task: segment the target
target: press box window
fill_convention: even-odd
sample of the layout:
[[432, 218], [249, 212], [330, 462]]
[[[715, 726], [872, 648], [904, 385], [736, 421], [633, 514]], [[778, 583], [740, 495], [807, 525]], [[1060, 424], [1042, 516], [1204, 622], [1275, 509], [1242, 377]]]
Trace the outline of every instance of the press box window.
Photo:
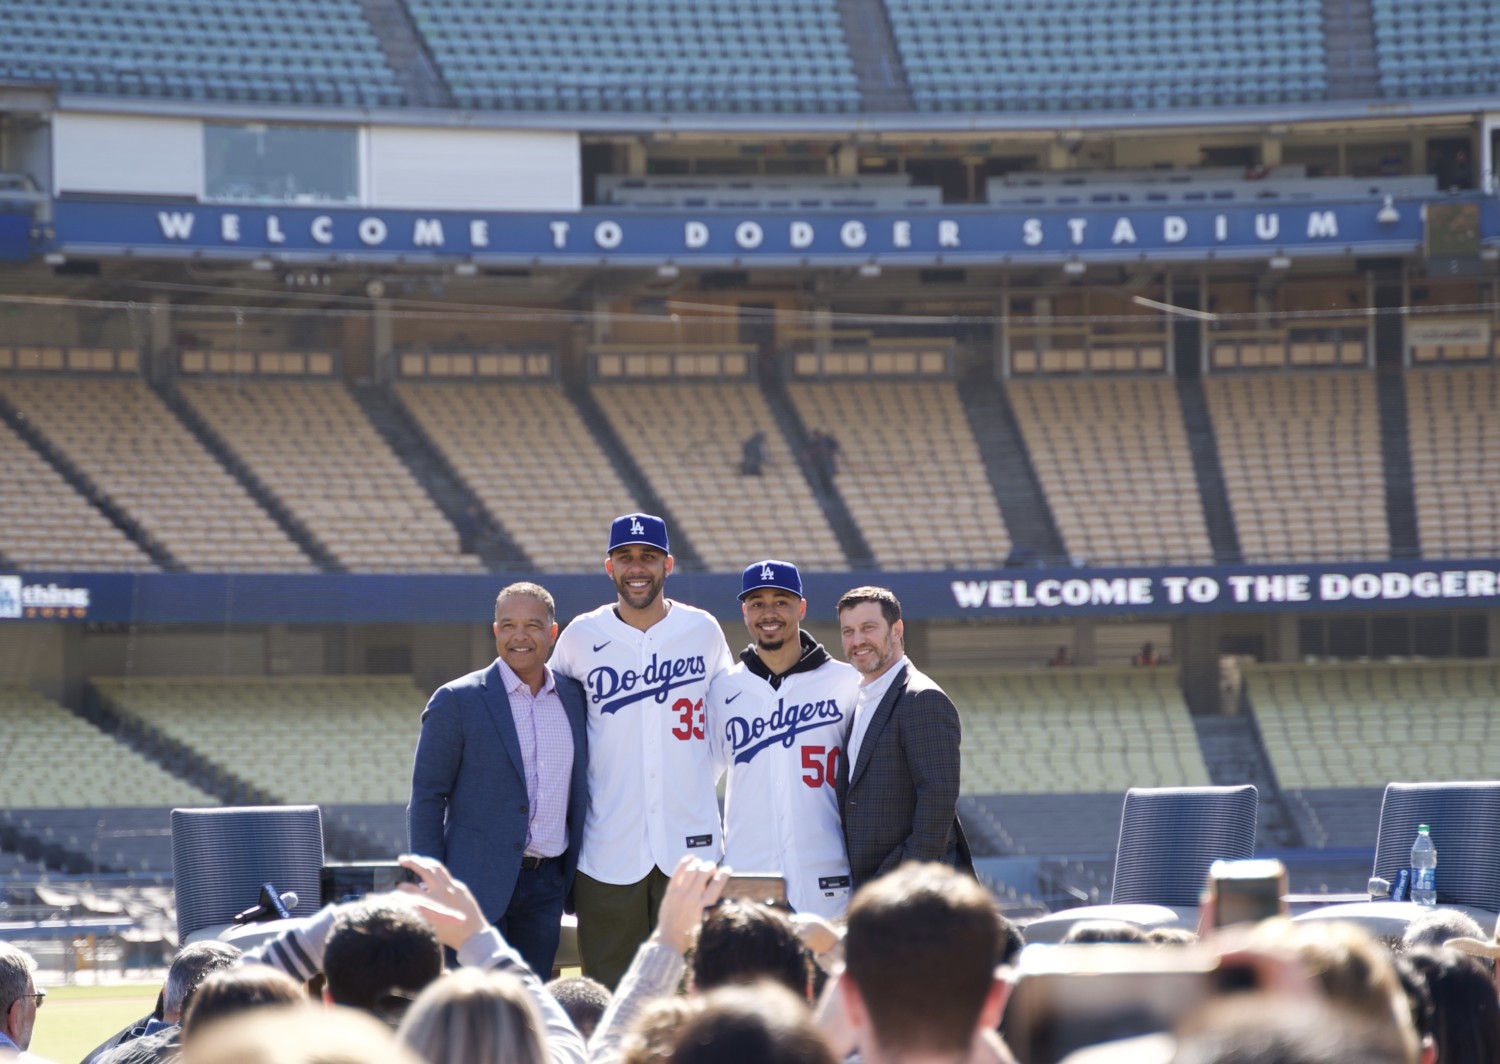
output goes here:
[[205, 199], [216, 201], [298, 203], [358, 203], [358, 131], [349, 127], [281, 126], [253, 123], [249, 124], [205, 124]]

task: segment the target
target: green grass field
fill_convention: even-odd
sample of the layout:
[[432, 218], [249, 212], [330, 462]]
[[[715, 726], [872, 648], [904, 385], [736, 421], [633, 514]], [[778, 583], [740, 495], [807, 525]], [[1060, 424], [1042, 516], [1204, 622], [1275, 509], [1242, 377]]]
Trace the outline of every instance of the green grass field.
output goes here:
[[75, 1064], [103, 1040], [129, 1023], [152, 1012], [160, 986], [158, 982], [145, 985], [61, 986], [49, 988], [46, 1002], [39, 1011], [30, 1049], [34, 1053], [57, 1064]]

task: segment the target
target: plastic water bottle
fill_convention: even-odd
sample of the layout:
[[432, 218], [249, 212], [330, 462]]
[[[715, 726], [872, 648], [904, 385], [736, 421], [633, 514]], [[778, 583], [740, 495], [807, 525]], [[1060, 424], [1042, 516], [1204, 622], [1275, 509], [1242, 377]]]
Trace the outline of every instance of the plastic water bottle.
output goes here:
[[1421, 824], [1418, 829], [1418, 834], [1411, 850], [1411, 880], [1410, 895], [1413, 902], [1425, 908], [1433, 908], [1436, 903], [1436, 881], [1437, 851], [1430, 837], [1428, 824]]

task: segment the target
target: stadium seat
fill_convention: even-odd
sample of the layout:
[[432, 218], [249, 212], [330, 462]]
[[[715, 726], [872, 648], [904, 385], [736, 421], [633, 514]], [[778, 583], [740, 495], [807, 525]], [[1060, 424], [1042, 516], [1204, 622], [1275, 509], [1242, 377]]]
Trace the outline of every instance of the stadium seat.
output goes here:
[[1126, 0], [1106, 6], [1072, 0], [1048, 8], [1044, 19], [1022, 0], [975, 5], [962, 0], [887, 0], [892, 30], [919, 111], [1001, 110], [1006, 111], [1095, 110], [1252, 104], [1271, 99], [1318, 100], [1326, 93], [1321, 5], [1315, 0], [1295, 0], [1287, 13], [1234, 22], [1208, 5], [1163, 6], [1146, 0]]
[[1093, 919], [1119, 920], [1139, 926], [1194, 926], [1199, 899], [1210, 865], [1216, 860], [1242, 860], [1254, 856], [1259, 792], [1251, 785], [1235, 787], [1132, 789], [1127, 793], [1122, 811], [1111, 904], [1070, 909], [1031, 922], [1026, 928], [1027, 943], [1059, 941], [1075, 923]]
[[[797, 113], [858, 110], [858, 84], [835, 0], [788, 4], [740, 5], [718, 0], [689, 5], [650, 0], [619, 9], [567, 2], [532, 8], [514, 3], [482, 8], [459, 0], [408, 0], [413, 20], [457, 99], [470, 106], [516, 110]], [[591, 56], [587, 73], [580, 73], [577, 58], [581, 51]]]
[[377, 34], [357, 0], [320, 0], [313, 13], [307, 5], [260, 3], [222, 10], [215, 4], [114, 5], [107, 0], [50, 0], [45, 4], [7, 4], [11, 16], [0, 35], [0, 65], [18, 82], [45, 82], [73, 92], [233, 101], [327, 103], [314, 84], [317, 77], [332, 77], [349, 88], [352, 102], [390, 106], [406, 100]]

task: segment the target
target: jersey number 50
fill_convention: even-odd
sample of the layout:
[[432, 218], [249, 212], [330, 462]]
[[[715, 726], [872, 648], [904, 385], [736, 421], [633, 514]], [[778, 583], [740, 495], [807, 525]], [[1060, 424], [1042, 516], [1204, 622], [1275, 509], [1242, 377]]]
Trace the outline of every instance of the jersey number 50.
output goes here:
[[837, 771], [837, 764], [840, 753], [840, 747], [802, 746], [802, 766], [805, 771], [802, 780], [809, 787], [816, 788], [826, 784], [831, 786], [835, 784]]

